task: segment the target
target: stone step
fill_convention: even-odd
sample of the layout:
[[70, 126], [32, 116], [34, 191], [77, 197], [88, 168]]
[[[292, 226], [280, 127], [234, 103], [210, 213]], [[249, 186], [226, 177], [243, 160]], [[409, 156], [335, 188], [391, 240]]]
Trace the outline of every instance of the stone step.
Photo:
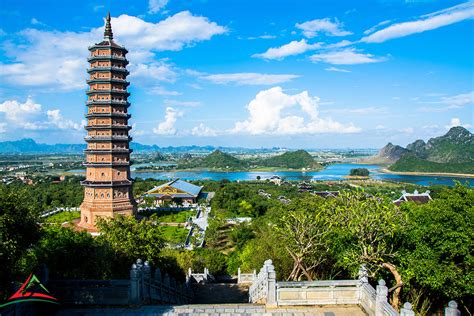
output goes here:
[[174, 306], [156, 305], [150, 305], [137, 308], [129, 308], [125, 307], [119, 308], [74, 308], [62, 310], [55, 314], [59, 316], [67, 315], [78, 316], [133, 316], [137, 315], [152, 316], [157, 316], [161, 315], [166, 316], [259, 316], [364, 316], [366, 315], [359, 306], [346, 306], [342, 305], [334, 306], [322, 306], [282, 307], [271, 309], [262, 305], [250, 304], [197, 304], [195, 305], [178, 305]]
[[248, 303], [248, 285], [232, 283], [209, 283], [207, 284], [193, 284], [193, 290], [195, 295], [193, 303], [198, 304], [218, 304], [241, 303]]

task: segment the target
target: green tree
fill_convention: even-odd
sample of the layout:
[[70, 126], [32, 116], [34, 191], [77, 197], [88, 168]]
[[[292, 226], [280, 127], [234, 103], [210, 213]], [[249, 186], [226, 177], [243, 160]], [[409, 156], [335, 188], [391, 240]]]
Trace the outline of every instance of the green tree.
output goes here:
[[334, 251], [339, 254], [338, 259], [339, 264], [350, 271], [355, 275], [361, 264], [366, 264], [374, 277], [380, 269], [386, 269], [392, 274], [396, 282], [392, 297], [392, 305], [398, 309], [401, 289], [403, 282], [398, 268], [395, 264], [397, 252], [396, 251], [397, 239], [405, 224], [404, 218], [398, 207], [385, 197], [368, 195], [363, 192], [359, 191], [351, 193], [344, 192], [335, 200], [337, 204], [334, 209], [333, 224], [337, 226], [336, 236], [337, 244]]
[[0, 297], [4, 297], [10, 289], [8, 288], [10, 283], [18, 277], [20, 272], [18, 268], [17, 264], [21, 257], [36, 243], [40, 236], [38, 223], [39, 219], [38, 214], [28, 203], [28, 195], [25, 191], [7, 187], [6, 185], [0, 185], [0, 260], [1, 264], [0, 275]]
[[162, 230], [158, 223], [155, 214], [148, 219], [144, 219], [138, 220], [131, 216], [119, 216], [113, 219], [108, 219], [100, 218], [96, 224], [102, 234], [98, 238], [108, 244], [116, 254], [125, 256], [132, 262], [139, 258], [150, 261], [152, 263], [157, 263], [160, 252], [164, 246], [164, 242]]
[[474, 292], [474, 258], [473, 254], [474, 226], [474, 190], [468, 188], [457, 183], [454, 188], [446, 188], [432, 201], [426, 204], [420, 205], [413, 203], [405, 203], [401, 205], [408, 218], [408, 225], [404, 234], [401, 259], [404, 278], [412, 286], [413, 290], [422, 289], [432, 301], [444, 302], [455, 299], [472, 308], [472, 296]]

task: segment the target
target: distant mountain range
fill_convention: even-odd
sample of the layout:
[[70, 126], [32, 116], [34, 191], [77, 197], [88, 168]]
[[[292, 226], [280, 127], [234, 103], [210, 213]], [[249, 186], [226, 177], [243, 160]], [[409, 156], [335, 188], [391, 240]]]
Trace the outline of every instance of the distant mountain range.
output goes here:
[[[54, 145], [37, 143], [31, 138], [14, 141], [8, 141], [0, 142], [0, 154], [55, 154], [59, 153], [70, 154], [81, 154], [86, 147], [86, 144], [52, 144]], [[179, 146], [175, 147], [171, 146], [165, 147], [160, 147], [156, 145], [147, 145], [134, 142], [131, 142], [130, 146], [135, 152], [145, 152], [158, 151], [162, 153], [179, 152], [211, 152], [217, 149], [227, 150], [225, 151], [244, 152], [253, 151], [257, 152], [262, 151], [268, 151], [271, 149], [251, 149], [236, 147], [225, 147], [203, 146]]]
[[389, 143], [379, 151], [377, 155], [367, 160], [366, 162], [389, 164], [389, 170], [399, 172], [424, 172], [457, 173], [465, 173], [474, 174], [474, 135], [463, 127], [457, 126], [450, 129], [445, 135], [430, 139], [426, 142], [422, 140], [417, 140], [409, 145], [405, 148]]

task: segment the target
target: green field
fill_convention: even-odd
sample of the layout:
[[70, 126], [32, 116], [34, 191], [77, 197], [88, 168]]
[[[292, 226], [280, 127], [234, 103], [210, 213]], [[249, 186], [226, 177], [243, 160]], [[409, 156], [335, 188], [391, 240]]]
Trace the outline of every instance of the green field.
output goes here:
[[75, 219], [79, 219], [80, 217], [80, 211], [75, 211], [69, 212], [65, 211], [63, 212], [57, 213], [53, 215], [46, 218], [45, 222], [50, 223], [57, 223], [62, 224], [62, 223], [71, 221]]
[[158, 221], [164, 223], [185, 223], [187, 219], [191, 216], [195, 215], [195, 211], [189, 210], [191, 211], [183, 211], [175, 213], [173, 213], [161, 216], [158, 217]]
[[184, 243], [187, 235], [189, 231], [186, 229], [182, 227], [172, 226], [161, 226], [161, 227], [163, 234], [163, 238], [168, 242], [177, 244], [178, 243]]

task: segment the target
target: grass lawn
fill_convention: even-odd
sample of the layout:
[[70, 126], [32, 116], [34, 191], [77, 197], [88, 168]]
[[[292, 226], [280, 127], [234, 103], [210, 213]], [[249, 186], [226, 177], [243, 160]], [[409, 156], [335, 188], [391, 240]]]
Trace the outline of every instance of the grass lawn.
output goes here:
[[73, 211], [69, 212], [65, 211], [64, 212], [60, 212], [46, 218], [45, 221], [49, 223], [62, 223], [72, 221], [72, 220], [80, 218], [80, 211]]
[[191, 211], [183, 211], [169, 214], [158, 217], [158, 221], [164, 223], [172, 223], [170, 222], [179, 223], [185, 223], [188, 218], [193, 215], [195, 215], [195, 211], [189, 210]]
[[187, 235], [189, 231], [186, 229], [181, 227], [171, 226], [161, 226], [161, 227], [163, 234], [163, 238], [167, 241], [171, 243], [184, 243]]

